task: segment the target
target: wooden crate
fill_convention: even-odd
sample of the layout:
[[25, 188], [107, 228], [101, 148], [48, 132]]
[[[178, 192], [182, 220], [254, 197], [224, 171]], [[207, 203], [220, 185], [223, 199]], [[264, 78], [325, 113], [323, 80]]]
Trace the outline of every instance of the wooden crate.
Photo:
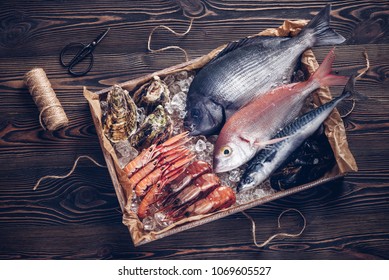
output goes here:
[[[327, 137], [341, 137], [340, 141], [330, 141], [337, 162], [333, 169], [321, 178], [310, 183], [281, 191], [275, 193], [253, 201], [247, 204], [236, 206], [201, 217], [200, 219], [196, 217], [185, 222], [181, 221], [174, 226], [170, 226], [158, 232], [147, 232], [143, 231], [141, 223], [136, 217], [135, 213], [130, 217], [131, 221], [128, 223], [128, 217], [124, 219], [130, 232], [134, 245], [137, 246], [204, 224], [253, 207], [312, 188], [321, 184], [335, 180], [343, 177], [346, 172], [357, 170], [354, 158], [348, 148], [344, 126], [339, 114], [335, 111], [327, 122], [327, 133], [329, 126], [340, 129], [341, 134], [328, 132]], [[117, 159], [112, 147], [102, 132], [101, 117], [101, 110], [99, 111], [99, 101], [101, 97], [107, 94], [111, 87], [93, 93], [84, 88], [84, 96], [88, 99], [96, 130], [114, 187], [121, 208], [124, 214], [127, 201], [121, 183], [121, 176], [124, 176], [117, 164]], [[147, 75], [119, 84], [123, 88], [131, 92], [132, 91], [150, 80], [155, 76], [163, 77], [169, 74], [185, 70], [193, 70], [200, 69], [222, 50], [225, 46], [221, 46], [208, 54], [196, 59]], [[309, 63], [307, 69], [311, 74], [317, 67], [317, 63], [312, 52], [308, 50], [303, 55]], [[279, 28], [293, 30], [294, 32], [306, 24], [305, 20], [300, 22], [288, 22]], [[330, 96], [329, 88], [324, 88], [319, 96]], [[326, 102], [316, 97], [318, 104]], [[263, 35], [261, 33], [253, 36]]]

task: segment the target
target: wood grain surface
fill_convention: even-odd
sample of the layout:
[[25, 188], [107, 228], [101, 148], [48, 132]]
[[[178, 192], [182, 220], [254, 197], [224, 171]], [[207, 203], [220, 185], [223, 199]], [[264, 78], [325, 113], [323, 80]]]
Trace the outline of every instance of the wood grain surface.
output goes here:
[[[0, 259], [389, 259], [389, 253], [389, 21], [389, 5], [387, 1], [298, 1], [210, 0], [130, 1], [122, 0], [74, 1], [37, 1], [5, 0], [0, 2], [0, 238]], [[185, 37], [177, 37], [164, 30], [157, 30], [151, 44], [154, 49], [176, 44], [187, 50], [191, 58], [196, 58], [223, 44], [281, 24], [286, 19], [310, 19], [328, 2], [333, 2], [332, 27], [348, 40], [337, 48], [334, 69], [346, 76], [364, 67], [365, 63], [362, 53], [366, 49], [372, 67], [356, 86], [357, 90], [368, 96], [369, 100], [358, 103], [353, 113], [345, 120], [350, 147], [359, 166], [359, 172], [348, 175], [343, 179], [247, 211], [257, 222], [257, 237], [260, 241], [279, 231], [299, 232], [303, 221], [293, 212], [282, 217], [282, 228], [277, 230], [277, 217], [285, 209], [296, 208], [304, 214], [307, 220], [307, 228], [299, 238], [277, 239], [261, 250], [253, 246], [250, 221], [241, 213], [135, 248], [132, 244], [127, 228], [121, 223], [121, 213], [108, 171], [83, 159], [72, 176], [63, 180], [47, 180], [34, 192], [32, 187], [40, 177], [48, 174], [65, 175], [79, 155], [88, 155], [103, 163], [103, 158], [86, 100], [82, 97], [82, 86], [96, 90], [183, 62], [184, 55], [176, 49], [154, 54], [147, 53], [147, 39], [150, 32], [156, 25], [165, 24], [179, 32], [187, 30], [190, 16], [195, 18], [192, 30]], [[52, 133], [43, 130], [39, 125], [37, 108], [23, 83], [23, 75], [34, 66], [44, 68], [70, 120], [68, 127]], [[59, 51], [69, 42], [89, 42], [108, 26], [112, 29], [95, 51], [95, 65], [85, 77], [72, 78], [59, 63]], [[331, 46], [313, 48], [320, 62]], [[334, 94], [340, 93], [341, 88], [334, 88]]]

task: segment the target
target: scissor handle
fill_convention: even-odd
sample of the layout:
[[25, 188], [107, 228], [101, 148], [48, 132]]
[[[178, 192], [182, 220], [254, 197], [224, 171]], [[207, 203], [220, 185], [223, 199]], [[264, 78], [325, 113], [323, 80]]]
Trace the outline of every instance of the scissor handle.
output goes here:
[[[92, 51], [94, 46], [89, 45], [85, 45], [81, 43], [70, 43], [63, 48], [60, 54], [60, 62], [63, 66], [68, 68], [68, 72], [73, 75], [76, 76], [80, 76], [84, 75], [90, 71], [93, 65], [94, 60]], [[90, 63], [88, 67], [84, 70], [78, 72], [73, 70], [74, 66], [76, 65], [86, 58], [86, 57], [90, 57]], [[77, 53], [70, 61], [71, 62], [66, 63], [63, 58], [67, 51], [68, 51], [73, 48], [73, 49], [78, 48], [80, 49]]]

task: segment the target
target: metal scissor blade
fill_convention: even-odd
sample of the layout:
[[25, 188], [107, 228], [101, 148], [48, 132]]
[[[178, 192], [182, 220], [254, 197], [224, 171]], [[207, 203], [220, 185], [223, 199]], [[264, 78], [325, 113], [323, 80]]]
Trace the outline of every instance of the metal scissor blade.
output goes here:
[[110, 29], [109, 27], [107, 30], [102, 33], [94, 40], [96, 46], [105, 36], [106, 36]]

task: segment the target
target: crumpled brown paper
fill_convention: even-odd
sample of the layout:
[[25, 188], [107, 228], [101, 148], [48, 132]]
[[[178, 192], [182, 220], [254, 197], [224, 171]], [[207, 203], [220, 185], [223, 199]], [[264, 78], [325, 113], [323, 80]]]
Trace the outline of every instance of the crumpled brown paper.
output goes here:
[[[123, 222], [129, 229], [134, 245], [138, 245], [150, 241], [154, 240], [168, 234], [175, 227], [190, 222], [198, 221], [206, 217], [218, 215], [228, 209], [215, 213], [184, 219], [157, 232], [152, 231], [148, 232], [143, 230], [143, 225], [139, 220], [136, 213], [129, 211], [129, 203], [126, 202], [131, 200], [131, 198], [127, 199], [122, 186], [127, 182], [124, 172], [119, 167], [118, 160], [112, 145], [102, 132], [101, 118], [102, 114], [100, 104], [100, 96], [104, 95], [109, 89], [102, 90], [96, 93], [91, 92], [84, 88], [84, 96], [88, 100], [94, 121], [97, 125], [96, 129], [104, 154], [108, 154], [111, 162], [106, 162], [110, 172], [116, 172], [117, 178], [112, 177], [113, 181], [120, 205], [123, 211]], [[335, 110], [325, 122], [326, 133], [334, 153], [337, 163], [337, 169], [332, 171], [331, 174], [345, 173], [351, 171], [357, 171], [357, 166], [352, 154], [349, 150], [343, 122], [338, 112]], [[131, 91], [150, 80], [154, 75], [163, 76], [184, 70], [188, 71], [201, 68], [220, 52], [227, 45], [224, 45], [201, 57], [136, 79], [122, 83], [120, 86]], [[306, 19], [299, 21], [286, 21], [278, 28], [268, 29], [253, 36], [295, 36], [307, 23]], [[318, 68], [318, 64], [312, 51], [308, 50], [302, 55], [302, 64], [311, 75]], [[331, 100], [331, 94], [328, 88], [321, 88], [316, 93], [314, 100], [318, 106]], [[231, 213], [231, 208], [227, 211]]]

